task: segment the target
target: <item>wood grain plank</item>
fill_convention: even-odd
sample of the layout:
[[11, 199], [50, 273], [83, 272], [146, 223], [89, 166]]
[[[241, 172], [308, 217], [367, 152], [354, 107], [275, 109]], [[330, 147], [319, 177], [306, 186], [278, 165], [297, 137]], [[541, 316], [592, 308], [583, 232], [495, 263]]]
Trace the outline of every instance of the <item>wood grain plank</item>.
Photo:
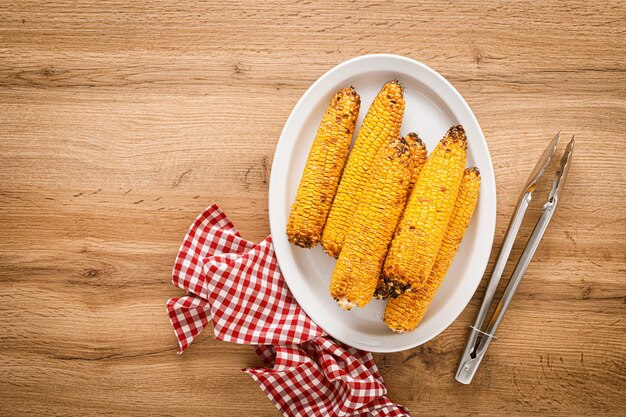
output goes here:
[[338, 62], [366, 53], [399, 53], [422, 61], [449, 79], [472, 107], [488, 140], [497, 180], [498, 210], [495, 246], [500, 245], [519, 190], [547, 142], [558, 130], [577, 135], [577, 148], [562, 202], [475, 381], [468, 387], [456, 383], [452, 377], [486, 283], [459, 317], [441, 336], [408, 352], [376, 355], [391, 398], [409, 407], [417, 415], [621, 415], [626, 407], [626, 320], [626, 167], [624, 163], [626, 119], [626, 8], [622, 1], [437, 2], [433, 1], [281, 2], [108, 1], [70, 0], [47, 2], [28, 0], [17, 3], [0, 3], [0, 329], [0, 415], [229, 415], [275, 416], [279, 413], [241, 368], [260, 364], [250, 347], [216, 342], [207, 330], [184, 356], [175, 355], [176, 343], [164, 311], [164, 301], [181, 292], [170, 284], [171, 265], [185, 230], [198, 213], [213, 201], [219, 203], [247, 239], [261, 240], [268, 234], [267, 203], [268, 180], [277, 139], [292, 107], [310, 84]]

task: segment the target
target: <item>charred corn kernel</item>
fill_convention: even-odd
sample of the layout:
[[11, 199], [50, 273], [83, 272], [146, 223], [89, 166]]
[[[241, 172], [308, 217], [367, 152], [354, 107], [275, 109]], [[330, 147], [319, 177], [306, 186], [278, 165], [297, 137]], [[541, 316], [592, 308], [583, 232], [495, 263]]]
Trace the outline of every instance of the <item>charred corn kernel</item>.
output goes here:
[[341, 172], [346, 162], [360, 107], [360, 98], [353, 87], [341, 89], [333, 96], [320, 124], [309, 153], [287, 224], [287, 234], [290, 242], [299, 246], [309, 248], [318, 244], [339, 183]]
[[[406, 138], [407, 142], [411, 144], [413, 148], [411, 154], [414, 161], [413, 168], [410, 181], [409, 192], [410, 193], [415, 184], [423, 166], [427, 159], [427, 148], [416, 133], [409, 133]], [[384, 280], [381, 274], [376, 291], [374, 295], [377, 299], [387, 299], [391, 294], [384, 292], [389, 290], [391, 288], [384, 285]]]
[[347, 236], [331, 278], [330, 292], [341, 307], [348, 310], [355, 306], [362, 307], [368, 303], [373, 295], [388, 246], [407, 200], [411, 174], [414, 162], [411, 155], [412, 141], [398, 138], [379, 151], [373, 162], [369, 186], [364, 190], [357, 210], [351, 221], [352, 226]]
[[391, 81], [386, 84], [378, 94], [371, 105], [359, 131], [345, 168], [322, 235], [322, 245], [326, 253], [334, 257], [338, 257], [350, 227], [362, 193], [367, 187], [370, 171], [375, 157], [380, 149], [386, 146], [399, 136], [405, 105], [402, 86], [396, 81]]
[[475, 208], [477, 203], [480, 185], [480, 175], [478, 169], [473, 168], [465, 170], [451, 217], [442, 243], [432, 269], [424, 286], [416, 291], [405, 293], [394, 299], [390, 300], [386, 307], [384, 320], [388, 327], [397, 332], [411, 331], [419, 325], [435, 295], [441, 285], [458, 250]]
[[397, 295], [408, 290], [416, 290], [423, 286], [431, 270], [446, 230], [458, 192], [466, 160], [466, 134], [460, 125], [449, 129], [445, 136], [436, 147], [424, 165], [410, 196], [404, 212], [394, 236], [383, 269], [385, 289], [380, 292]]

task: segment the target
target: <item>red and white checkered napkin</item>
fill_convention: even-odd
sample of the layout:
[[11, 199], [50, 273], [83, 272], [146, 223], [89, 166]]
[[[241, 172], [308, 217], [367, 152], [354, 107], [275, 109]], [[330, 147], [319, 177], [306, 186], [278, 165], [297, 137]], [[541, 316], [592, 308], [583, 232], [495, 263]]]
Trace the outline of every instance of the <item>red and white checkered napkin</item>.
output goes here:
[[287, 416], [410, 416], [407, 409], [392, 402], [385, 396], [386, 388], [371, 354], [343, 345], [328, 335], [307, 316], [292, 296], [280, 272], [270, 236], [257, 245], [242, 239], [233, 225], [217, 205], [212, 205], [200, 214], [186, 234], [177, 257], [173, 273], [173, 284], [188, 291], [186, 296], [170, 299], [167, 304], [167, 310], [180, 345], [178, 354], [184, 351], [211, 319], [213, 323], [215, 337], [220, 340], [244, 344], [256, 345], [256, 351], [268, 368], [248, 368], [243, 370], [254, 379], [282, 413]]

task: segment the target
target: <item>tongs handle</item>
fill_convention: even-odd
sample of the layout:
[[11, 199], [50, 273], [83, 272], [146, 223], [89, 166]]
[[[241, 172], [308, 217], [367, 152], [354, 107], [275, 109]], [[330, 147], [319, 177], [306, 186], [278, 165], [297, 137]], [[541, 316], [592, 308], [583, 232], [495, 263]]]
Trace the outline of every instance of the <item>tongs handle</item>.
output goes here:
[[[481, 330], [503, 273], [527, 208], [531, 200], [531, 193], [527, 192], [521, 196], [513, 216], [507, 229], [503, 243], [499, 252], [481, 305], [464, 350], [462, 357], [456, 376], [457, 381], [466, 384], [470, 383], [493, 337], [493, 333], [488, 330], [484, 332]], [[495, 328], [499, 323], [500, 319], [498, 319]]]

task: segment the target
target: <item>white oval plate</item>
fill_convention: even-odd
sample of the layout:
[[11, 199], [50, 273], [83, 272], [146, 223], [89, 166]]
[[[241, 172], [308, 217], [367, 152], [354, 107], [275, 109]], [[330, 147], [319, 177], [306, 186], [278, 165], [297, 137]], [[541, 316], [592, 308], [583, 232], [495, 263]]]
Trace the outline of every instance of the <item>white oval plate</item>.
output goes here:
[[[270, 226], [276, 255], [283, 274], [294, 296], [311, 319], [333, 337], [350, 346], [374, 352], [391, 352], [405, 350], [427, 342], [448, 327], [464, 309], [474, 293], [486, 268], [493, 240], [496, 215], [496, 194], [493, 168], [488, 148], [480, 127], [470, 108], [453, 86], [434, 70], [412, 59], [395, 55], [365, 55], [345, 62], [328, 71], [305, 92], [292, 111], [284, 127], [277, 146], [272, 166], [269, 191], [269, 208]], [[481, 170], [482, 182], [478, 206], [459, 251], [444, 282], [419, 326], [412, 333], [394, 334], [382, 321], [385, 301], [372, 300], [364, 309], [355, 308], [348, 312], [340, 309], [329, 294], [329, 281], [336, 261], [324, 254], [320, 246], [312, 249], [303, 249], [290, 244], [286, 236], [286, 224], [306, 160], [319, 123], [332, 95], [341, 88], [353, 85], [361, 97], [361, 108], [358, 127], [379, 89], [388, 81], [397, 78], [405, 88], [406, 107], [402, 129], [403, 136], [412, 131], [418, 132], [430, 152], [452, 124], [463, 124], [468, 138], [468, 166], [476, 166]]]

